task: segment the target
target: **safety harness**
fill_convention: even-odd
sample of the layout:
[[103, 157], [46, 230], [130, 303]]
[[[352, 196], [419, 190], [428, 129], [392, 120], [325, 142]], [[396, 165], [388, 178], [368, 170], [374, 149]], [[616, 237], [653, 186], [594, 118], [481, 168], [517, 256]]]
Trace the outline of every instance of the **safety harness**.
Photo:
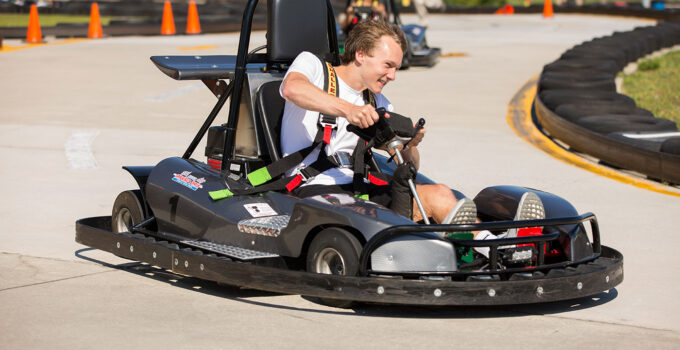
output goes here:
[[[318, 130], [311, 145], [288, 155], [266, 166], [247, 174], [248, 179], [253, 188], [247, 189], [225, 189], [208, 193], [213, 200], [217, 200], [230, 197], [234, 195], [246, 195], [260, 193], [268, 191], [280, 191], [284, 189], [291, 192], [303, 183], [316, 176], [332, 168], [353, 168], [354, 172], [353, 183], [355, 195], [367, 200], [365, 180], [375, 185], [387, 185], [388, 183], [382, 174], [373, 174], [366, 168], [365, 156], [373, 157], [370, 148], [374, 145], [360, 137], [352, 155], [343, 151], [327, 156], [325, 146], [330, 144], [333, 130], [337, 129], [337, 117], [319, 113]], [[324, 71], [324, 91], [333, 96], [339, 97], [337, 75], [332, 65], [320, 58]], [[291, 176], [278, 177], [300, 164], [318, 145], [322, 145], [316, 161], [298, 170]], [[363, 93], [364, 102], [376, 107], [375, 97], [367, 88]]]

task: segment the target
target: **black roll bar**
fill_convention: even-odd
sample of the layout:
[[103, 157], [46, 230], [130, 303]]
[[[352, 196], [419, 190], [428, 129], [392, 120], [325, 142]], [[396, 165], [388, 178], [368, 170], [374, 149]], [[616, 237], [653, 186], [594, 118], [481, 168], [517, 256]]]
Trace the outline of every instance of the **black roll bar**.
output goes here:
[[234, 79], [231, 83], [232, 89], [229, 113], [226, 128], [225, 142], [221, 167], [222, 172], [228, 168], [228, 162], [231, 158], [232, 153], [234, 149], [236, 130], [238, 124], [239, 108], [246, 68], [249, 43], [252, 26], [252, 21], [258, 0], [249, 0], [244, 11], [236, 60]]
[[[184, 159], [189, 159], [204, 136], [214, 121], [219, 112], [223, 107], [228, 97], [232, 94], [234, 85], [232, 80], [225, 89], [223, 93], [219, 96], [218, 101], [211, 111], [207, 118], [192, 141], [182, 157]], [[223, 160], [225, 158], [223, 154]]]

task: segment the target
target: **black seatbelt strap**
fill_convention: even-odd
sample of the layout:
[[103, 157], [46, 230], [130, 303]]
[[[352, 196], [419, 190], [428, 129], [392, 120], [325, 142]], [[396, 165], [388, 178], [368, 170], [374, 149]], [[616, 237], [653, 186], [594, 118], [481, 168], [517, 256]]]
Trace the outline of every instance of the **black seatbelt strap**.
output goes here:
[[[318, 121], [318, 130], [311, 145], [278, 160], [266, 166], [247, 174], [248, 181], [254, 186], [259, 186], [266, 183], [298, 165], [316, 148], [321, 144], [330, 144], [332, 133], [337, 127], [336, 117], [327, 115], [320, 113]], [[337, 75], [332, 65], [317, 56], [322, 63], [324, 75], [324, 91], [333, 96], [339, 97], [339, 92], [337, 80]]]

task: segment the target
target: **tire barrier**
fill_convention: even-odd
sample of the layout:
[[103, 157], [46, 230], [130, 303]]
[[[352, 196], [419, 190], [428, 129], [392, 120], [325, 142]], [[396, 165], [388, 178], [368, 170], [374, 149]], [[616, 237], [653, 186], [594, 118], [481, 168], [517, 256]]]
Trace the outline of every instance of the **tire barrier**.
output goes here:
[[654, 117], [653, 113], [637, 106], [632, 98], [616, 92], [615, 75], [624, 69], [626, 65], [659, 50], [680, 44], [680, 20], [659, 23], [655, 26], [639, 27], [627, 32], [616, 32], [611, 35], [590, 40], [577, 45], [566, 51], [554, 62], [545, 65], [538, 82], [538, 88], [534, 105], [537, 119], [543, 128], [553, 137], [559, 139], [573, 149], [594, 156], [604, 163], [642, 173], [650, 178], [680, 185], [680, 133], [675, 122]]
[[554, 110], [563, 104], [586, 103], [588, 104], [606, 102], [633, 107], [636, 106], [635, 101], [631, 98], [625, 95], [614, 92], [607, 91], [568, 89], [559, 89], [557, 90], [552, 90], [540, 91], [538, 95], [541, 101], [552, 110]]
[[603, 115], [630, 115], [643, 116], [653, 118], [654, 116], [650, 111], [634, 106], [628, 104], [605, 101], [595, 101], [591, 102], [583, 103], [563, 104], [558, 106], [555, 110], [556, 114], [563, 118], [573, 122], [585, 117]]

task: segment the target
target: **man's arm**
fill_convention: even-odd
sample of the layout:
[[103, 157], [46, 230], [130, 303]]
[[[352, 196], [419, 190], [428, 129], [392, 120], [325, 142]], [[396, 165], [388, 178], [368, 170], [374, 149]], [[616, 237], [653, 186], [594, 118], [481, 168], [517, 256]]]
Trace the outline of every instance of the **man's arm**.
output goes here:
[[365, 128], [375, 123], [378, 119], [378, 115], [374, 108], [370, 105], [358, 106], [336, 97], [329, 94], [312, 84], [304, 74], [296, 72], [290, 72], [282, 83], [282, 97], [286, 100], [304, 109], [319, 112], [330, 115], [346, 118], [350, 124]]

